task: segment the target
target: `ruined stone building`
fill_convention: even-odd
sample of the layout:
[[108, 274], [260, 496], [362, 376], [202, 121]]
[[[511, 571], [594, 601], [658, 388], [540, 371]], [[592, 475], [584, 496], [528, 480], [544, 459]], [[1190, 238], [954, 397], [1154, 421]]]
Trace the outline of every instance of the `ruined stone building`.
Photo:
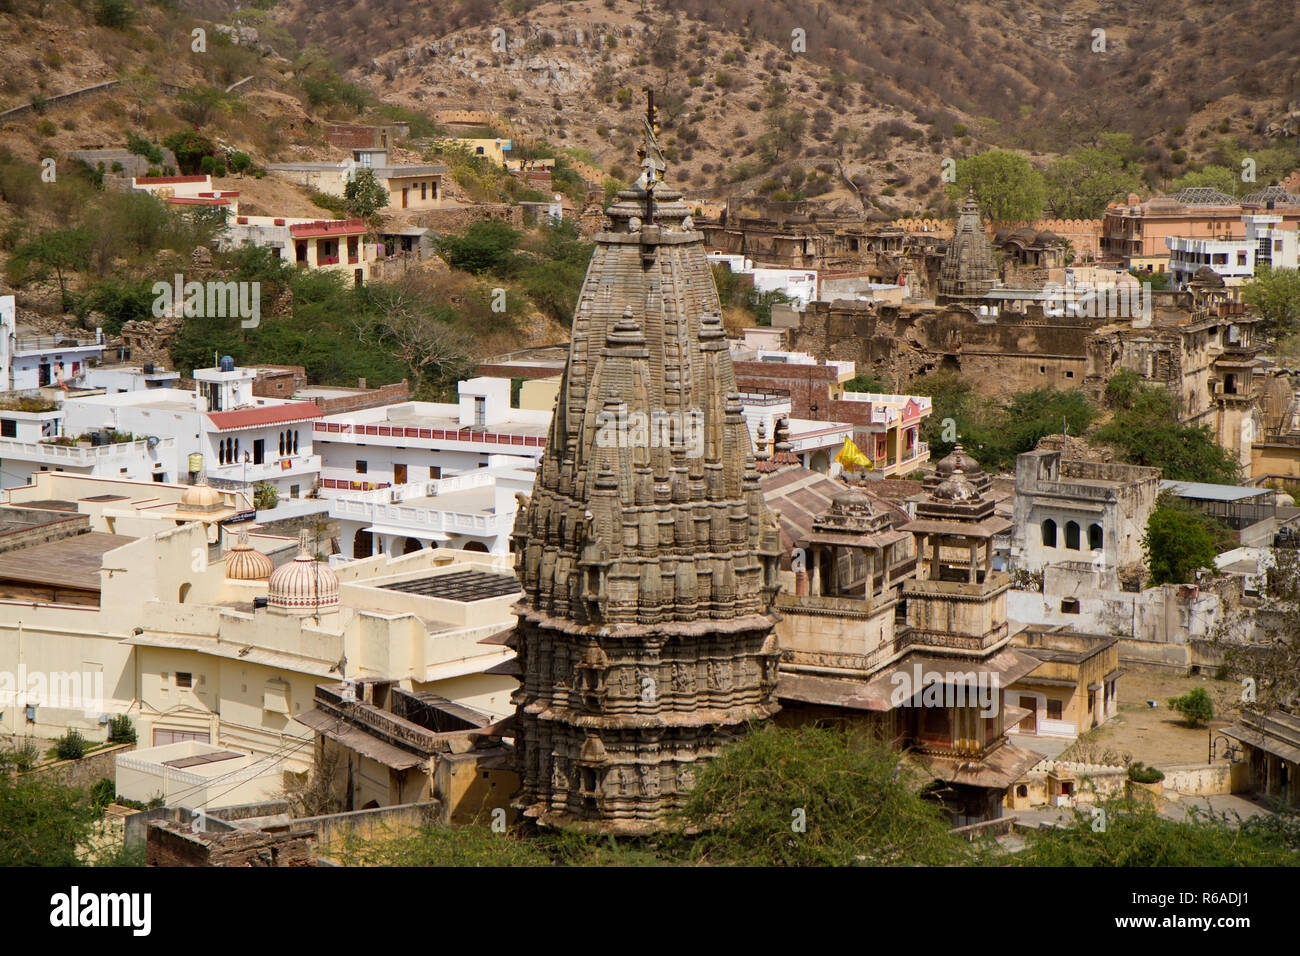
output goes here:
[[[509, 644], [517, 651], [516, 740], [521, 787], [513, 805], [542, 824], [632, 833], [660, 828], [668, 812], [683, 805], [703, 763], [753, 722], [774, 714], [778, 653], [770, 605], [778, 585], [779, 535], [763, 499], [704, 246], [680, 194], [658, 183], [663, 161], [647, 122], [645, 174], [609, 208], [609, 227], [599, 235], [575, 314], [569, 356], [532, 499], [519, 511], [514, 534], [517, 572], [525, 592]], [[626, 432], [610, 423], [626, 419]]]
[[1035, 450], [1017, 456], [1011, 558], [1016, 567], [1036, 574], [1049, 565], [1074, 564], [1086, 565], [1089, 571], [1101, 572], [1112, 588], [1119, 588], [1118, 570], [1143, 563], [1141, 541], [1159, 492], [1160, 469], [1113, 463], [1064, 459], [1060, 451]]
[[1218, 299], [1213, 288], [1193, 288], [1186, 292], [1150, 292], [1141, 299], [1149, 308], [1126, 308], [1119, 295], [1096, 298], [1078, 310], [1055, 310], [1044, 292], [997, 289], [980, 298], [939, 306], [907, 304], [892, 306], [846, 301], [809, 303], [797, 328], [788, 330], [790, 347], [825, 360], [854, 361], [860, 372], [873, 374], [906, 390], [912, 378], [939, 370], [961, 374], [985, 395], [1002, 398], [1019, 391], [1048, 386], [1063, 390], [1082, 389], [1095, 404], [1102, 404], [1108, 380], [1120, 369], [1131, 369], [1148, 382], [1163, 385], [1177, 400], [1182, 423], [1209, 426], [1220, 444], [1237, 454], [1249, 475], [1252, 443], [1260, 431], [1260, 400], [1273, 386], [1260, 368], [1255, 329], [1260, 319], [1237, 304]]
[[721, 216], [700, 223], [708, 249], [746, 256], [761, 264], [794, 268], [806, 268], [845, 274], [863, 274], [872, 282], [894, 284], [903, 282], [920, 294], [932, 294], [947, 241], [934, 234], [910, 234], [892, 224], [868, 222], [859, 212], [832, 209], [820, 203], [805, 201], [778, 202], [755, 199], [730, 199]]

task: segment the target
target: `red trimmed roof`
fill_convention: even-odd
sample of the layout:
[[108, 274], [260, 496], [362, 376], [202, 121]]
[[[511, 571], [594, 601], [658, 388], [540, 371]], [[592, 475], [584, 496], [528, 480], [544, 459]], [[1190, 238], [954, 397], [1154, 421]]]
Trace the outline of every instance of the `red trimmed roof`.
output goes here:
[[159, 185], [189, 183], [206, 183], [210, 178], [206, 175], [196, 175], [192, 176], [154, 177], [136, 177], [134, 181], [138, 184]]
[[282, 404], [254, 407], [223, 412], [210, 412], [207, 417], [216, 429], [220, 431], [309, 420], [322, 417], [322, 413], [313, 402], [291, 402]]
[[291, 235], [298, 238], [320, 236], [360, 234], [366, 232], [366, 226], [364, 221], [360, 219], [348, 220], [323, 220], [289, 226]]
[[167, 197], [164, 201], [170, 204], [193, 205], [224, 206], [230, 206], [230, 200], [224, 198], [202, 197]]

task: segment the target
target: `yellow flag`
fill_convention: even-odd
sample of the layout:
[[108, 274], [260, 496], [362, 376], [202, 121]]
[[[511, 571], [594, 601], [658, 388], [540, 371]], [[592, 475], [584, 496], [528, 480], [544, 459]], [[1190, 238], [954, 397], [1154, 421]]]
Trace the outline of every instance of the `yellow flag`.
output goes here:
[[873, 469], [873, 463], [854, 444], [850, 437], [846, 437], [844, 445], [835, 460], [846, 468], [853, 468], [857, 467], [869, 470]]

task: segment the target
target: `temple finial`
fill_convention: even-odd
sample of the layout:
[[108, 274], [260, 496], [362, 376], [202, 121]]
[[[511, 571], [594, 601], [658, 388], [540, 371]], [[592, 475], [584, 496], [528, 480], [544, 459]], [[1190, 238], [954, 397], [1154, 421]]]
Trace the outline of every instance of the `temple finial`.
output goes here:
[[636, 184], [646, 193], [646, 213], [644, 221], [647, 226], [653, 222], [653, 189], [663, 181], [663, 175], [666, 169], [666, 162], [657, 140], [658, 127], [655, 122], [654, 90], [648, 86], [644, 88], [647, 97], [646, 113], [643, 123], [644, 142], [637, 152], [643, 171]]

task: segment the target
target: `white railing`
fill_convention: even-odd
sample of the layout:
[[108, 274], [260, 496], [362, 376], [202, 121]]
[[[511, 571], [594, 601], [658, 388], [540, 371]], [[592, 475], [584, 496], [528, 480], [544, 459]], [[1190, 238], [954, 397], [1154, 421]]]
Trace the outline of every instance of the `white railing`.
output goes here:
[[[29, 442], [10, 439], [0, 439], [0, 458], [15, 458], [27, 460], [48, 460], [88, 466], [103, 460], [145, 454], [148, 450], [147, 439], [96, 446], [70, 446], [45, 442]], [[158, 440], [157, 449], [170, 449], [174, 444], [174, 439], [166, 438]]]
[[[282, 475], [293, 475], [305, 472], [319, 472], [321, 465], [320, 455], [304, 456], [287, 456], [270, 457], [260, 464], [244, 463], [210, 466], [205, 470], [208, 476], [227, 481], [250, 483], [276, 478]], [[287, 467], [281, 464], [284, 460], [290, 463]]]
[[464, 534], [482, 536], [506, 533], [513, 527], [514, 515], [501, 515], [443, 510], [431, 507], [416, 507], [399, 504], [386, 504], [349, 498], [337, 498], [330, 502], [330, 515], [336, 518], [346, 518], [370, 523], [433, 533]]

